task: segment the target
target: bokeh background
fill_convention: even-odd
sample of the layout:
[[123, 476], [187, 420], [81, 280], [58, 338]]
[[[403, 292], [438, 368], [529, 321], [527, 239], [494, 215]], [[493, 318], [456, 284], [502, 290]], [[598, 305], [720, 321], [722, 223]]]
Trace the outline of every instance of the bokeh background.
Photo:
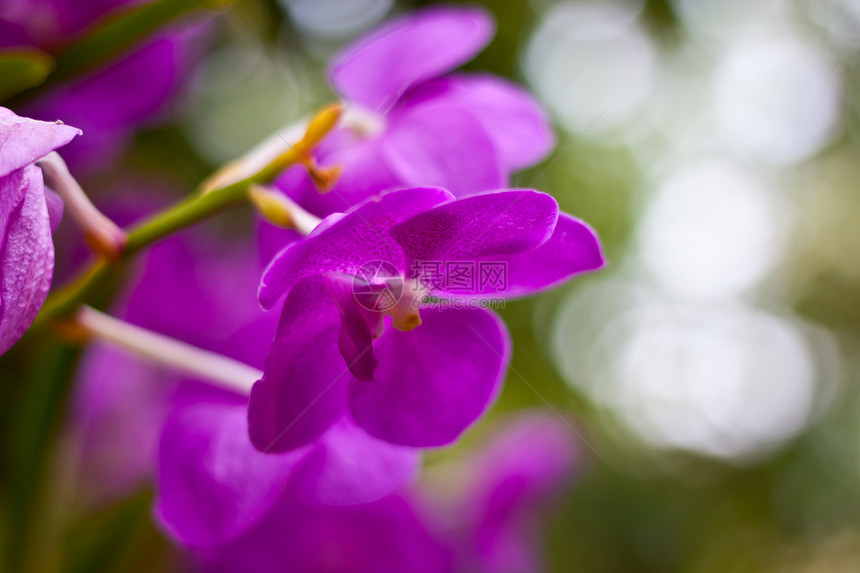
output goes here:
[[[485, 70], [517, 80], [534, 92], [554, 119], [559, 145], [545, 162], [516, 176], [515, 185], [549, 191], [566, 210], [592, 223], [604, 242], [610, 267], [542, 297], [508, 304], [501, 312], [513, 333], [515, 353], [504, 391], [490, 415], [454, 449], [428, 455], [429, 467], [464, 453], [494, 419], [523, 408], [543, 408], [572, 418], [580, 451], [577, 481], [544, 523], [550, 571], [684, 573], [860, 571], [860, 35], [860, 4], [852, 0], [511, 0], [487, 2], [499, 25], [494, 42], [465, 69]], [[181, 195], [220, 165], [334, 97], [325, 77], [326, 61], [340, 46], [392, 15], [430, 3], [387, 0], [240, 0], [231, 10], [210, 21], [194, 41], [196, 52], [170, 108], [148, 121], [113, 161], [81, 174], [86, 188], [106, 210], [121, 200], [118, 189], [149, 189], [158, 200]], [[0, 360], [1, 533], [5, 549], [33, 571], [154, 571], [173, 564], [170, 547], [150, 522], [151, 491], [146, 486], [108, 504], [89, 504], [66, 432], [78, 351], [41, 332]], [[219, 232], [239, 238], [253, 233], [253, 225], [235, 217], [211, 223]], [[58, 259], [58, 281], [72, 272], [82, 255], [68, 252]]]

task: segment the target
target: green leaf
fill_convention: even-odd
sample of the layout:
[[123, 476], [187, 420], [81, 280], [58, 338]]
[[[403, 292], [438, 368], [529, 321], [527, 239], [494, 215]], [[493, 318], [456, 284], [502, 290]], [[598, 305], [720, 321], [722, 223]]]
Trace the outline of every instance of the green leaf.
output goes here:
[[0, 50], [0, 101], [31, 87], [42, 84], [54, 68], [55, 62], [49, 55], [35, 48], [14, 48]]
[[61, 570], [62, 573], [88, 573], [96, 571], [109, 571], [113, 573], [132, 573], [167, 570], [166, 564], [173, 554], [169, 542], [160, 534], [152, 520], [152, 492], [142, 489], [130, 497], [108, 507], [78, 518], [67, 524]]

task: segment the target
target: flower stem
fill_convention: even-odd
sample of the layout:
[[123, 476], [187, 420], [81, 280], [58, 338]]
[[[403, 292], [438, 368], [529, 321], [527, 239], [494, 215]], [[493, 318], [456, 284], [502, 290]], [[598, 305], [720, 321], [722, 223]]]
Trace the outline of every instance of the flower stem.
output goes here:
[[249, 188], [255, 181], [255, 177], [251, 177], [204, 195], [195, 194], [165, 211], [159, 213], [130, 230], [126, 247], [122, 257], [127, 258], [161, 239], [210, 217], [222, 211], [242, 204], [247, 201]]
[[117, 261], [99, 260], [70, 284], [52, 293], [47, 299], [33, 326], [44, 323], [48, 319], [69, 314], [74, 311], [78, 304], [90, 302], [102, 294], [123, 263], [143, 249], [162, 239], [225, 210], [248, 202], [250, 189], [254, 185], [267, 185], [289, 166], [302, 162], [304, 158], [327, 133], [336, 127], [344, 108], [341, 103], [322, 107], [310, 120], [304, 137], [295, 144], [284, 141], [279, 154], [251, 175], [244, 175], [240, 165], [238, 173], [242, 173], [244, 177], [238, 180], [224, 181], [222, 186], [212, 189], [208, 186], [212, 182], [204, 182], [198, 190], [188, 198], [140, 223], [128, 232], [126, 244]]
[[180, 341], [131, 324], [100, 312], [83, 304], [75, 314], [75, 324], [90, 335], [163, 365], [174, 367], [243, 394], [249, 394], [252, 384], [262, 377], [262, 371], [217, 353], [207, 351]]
[[174, 206], [144, 221], [129, 231], [125, 247], [117, 261], [99, 259], [81, 275], [70, 284], [51, 293], [34, 322], [34, 326], [40, 325], [47, 319], [71, 313], [78, 304], [91, 301], [103, 293], [113, 277], [119, 272], [122, 263], [126, 261], [142, 249], [176, 232], [192, 225], [228, 208], [239, 205], [247, 201], [249, 187], [256, 181], [253, 177], [232, 184], [204, 195], [195, 194]]

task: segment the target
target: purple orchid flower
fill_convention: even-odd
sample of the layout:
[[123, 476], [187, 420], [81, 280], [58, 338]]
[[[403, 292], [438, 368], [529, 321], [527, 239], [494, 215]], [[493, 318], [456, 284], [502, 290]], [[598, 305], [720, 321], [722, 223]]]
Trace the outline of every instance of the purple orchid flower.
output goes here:
[[[71, 144], [63, 156], [77, 172], [108, 166], [123, 148], [135, 128], [158, 116], [177, 93], [191, 61], [191, 45], [199, 30], [191, 28], [161, 34], [134, 51], [86, 75], [58, 87], [26, 105], [25, 110], [30, 117], [49, 120], [59, 117], [86, 130], [87, 136]], [[0, 9], [0, 48], [38, 47], [50, 53], [82, 33], [95, 22], [135, 0], [99, 0], [84, 2], [69, 0], [17, 0]]]
[[490, 40], [494, 31], [491, 16], [480, 8], [447, 6], [429, 8], [391, 22], [346, 48], [333, 60], [329, 77], [336, 91], [351, 105], [352, 123], [330, 135], [316, 151], [319, 164], [343, 166], [340, 182], [328, 194], [319, 194], [303, 169], [288, 169], [277, 185], [308, 210], [322, 217], [343, 210], [385, 189], [403, 186], [430, 185], [443, 187], [458, 195], [507, 187], [512, 172], [540, 161], [551, 149], [555, 141], [545, 112], [525, 90], [501, 78], [486, 74], [446, 74], [474, 57]]
[[[111, 313], [134, 324], [253, 365], [262, 365], [265, 355], [260, 349], [273, 335], [275, 324], [271, 317], [260, 310], [253, 292], [255, 282], [251, 278], [259, 273], [259, 264], [248, 257], [249, 245], [226, 246], [207, 237], [197, 238], [184, 234], [153, 246], [142, 261], [137, 279], [122, 292]], [[93, 485], [93, 497], [112, 499], [129, 493], [153, 477], [161, 429], [167, 416], [174, 406], [178, 389], [193, 382], [186, 375], [151, 364], [98, 341], [87, 348], [77, 375], [73, 426], [82, 443], [84, 484]], [[138, 187], [132, 203], [127, 199], [107, 206], [107, 210], [116, 221], [127, 225], [165, 203], [149, 190]], [[249, 277], [246, 282], [237, 277]]]
[[[332, 506], [313, 504], [285, 494], [260, 522], [232, 542], [195, 552], [199, 570], [209, 573], [266, 573], [287, 570], [299, 573], [315, 571], [345, 572], [408, 571], [421, 572], [536, 573], [543, 569], [538, 534], [541, 514], [569, 487], [577, 464], [578, 450], [569, 429], [560, 420], [545, 413], [527, 412], [506, 420], [487, 446], [474, 454], [453, 460], [452, 467], [433, 468], [423, 481], [424, 489], [403, 490], [374, 502], [353, 506]], [[441, 472], [445, 490], [429, 489]]]
[[[287, 295], [274, 343], [265, 364], [264, 375], [253, 387], [248, 411], [251, 440], [260, 451], [281, 452], [307, 445], [347, 414], [373, 437], [399, 445], [429, 447], [451, 443], [487, 408], [500, 387], [509, 355], [509, 337], [499, 317], [473, 303], [488, 296], [510, 298], [536, 293], [579, 273], [599, 269], [604, 263], [597, 238], [587, 224], [560, 212], [553, 197], [533, 190], [507, 190], [457, 199], [441, 188], [415, 188], [392, 191], [362, 203], [344, 215], [331, 215], [307, 237], [281, 250], [264, 273], [259, 295], [263, 308], [272, 308], [282, 296]], [[486, 261], [506, 267], [506, 286], [490, 294], [475, 287], [453, 293], [450, 262], [478, 265]], [[420, 262], [441, 262], [441, 286], [430, 291], [433, 296], [461, 301], [471, 308], [437, 308], [422, 301], [427, 291], [420, 275]], [[390, 271], [382, 278], [366, 274], [369, 262], [372, 269], [385, 268]], [[378, 293], [373, 305], [364, 297]]]
[[62, 200], [45, 187], [42, 172], [34, 163], [49, 153], [65, 145], [81, 132], [77, 128], [57, 123], [47, 123], [17, 116], [10, 110], [0, 107], [0, 355], [17, 342], [33, 321], [45, 300], [52, 281], [54, 262], [54, 248], [51, 236], [62, 214]]
[[[157, 489], [156, 515], [160, 524], [171, 537], [187, 547], [205, 548], [223, 543], [253, 526], [283, 494], [308, 503], [364, 503], [382, 497], [411, 477], [419, 462], [419, 452], [374, 439], [345, 418], [308, 447], [283, 455], [260, 454], [249, 441], [247, 425], [247, 397], [141, 361], [103, 344], [89, 348], [78, 377], [74, 424], [86, 459], [83, 466], [97, 501], [129, 493], [150, 478], [155, 478]], [[197, 240], [183, 234], [151, 248], [137, 283], [123, 296], [115, 312], [130, 322], [258, 367], [263, 364], [278, 316], [261, 310], [254, 294], [255, 276], [259, 276], [259, 264], [248, 257], [252, 245]]]
[[462, 522], [454, 529], [458, 533], [453, 541], [463, 570], [487, 573], [536, 572], [544, 570], [539, 532], [542, 513], [556, 501], [570, 484], [577, 468], [579, 450], [567, 423], [554, 416], [541, 412], [520, 412], [505, 422], [482, 451], [469, 460], [465, 487], [458, 501]]

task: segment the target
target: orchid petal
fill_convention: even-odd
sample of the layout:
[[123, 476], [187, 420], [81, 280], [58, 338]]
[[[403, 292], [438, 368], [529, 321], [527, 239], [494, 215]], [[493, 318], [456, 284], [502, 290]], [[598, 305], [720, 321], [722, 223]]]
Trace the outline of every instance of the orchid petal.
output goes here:
[[549, 118], [534, 97], [525, 89], [509, 81], [487, 74], [465, 74], [457, 73], [433, 80], [422, 85], [408, 95], [406, 106], [411, 107], [422, 105], [457, 106], [472, 113], [485, 128], [499, 153], [503, 164], [508, 171], [514, 171], [537, 163], [549, 153], [555, 142]]
[[330, 428], [314, 445], [296, 472], [291, 493], [308, 501], [330, 505], [365, 503], [381, 498], [410, 478], [418, 468], [420, 457], [418, 451], [413, 448], [398, 446], [373, 438], [357, 426], [347, 415]]
[[388, 331], [374, 344], [379, 365], [372, 381], [351, 383], [349, 397], [350, 408], [357, 424], [373, 436], [395, 444], [417, 447], [432, 447], [451, 443], [485, 411], [499, 391], [510, 355], [510, 341], [503, 322], [494, 314], [481, 309], [447, 310], [423, 309], [421, 326], [410, 332]]
[[59, 123], [52, 123], [34, 120], [18, 116], [8, 109], [0, 107], [0, 177], [6, 177], [16, 170], [31, 164], [53, 151], [67, 144], [77, 135], [82, 134], [79, 129]]
[[0, 178], [0, 354], [4, 353], [16, 343], [33, 322], [47, 296], [52, 280], [54, 265], [54, 250], [41, 170], [31, 165], [17, 170], [10, 175]]
[[490, 40], [494, 31], [493, 23], [487, 11], [475, 8], [438, 7], [421, 11], [393, 21], [349, 46], [334, 59], [330, 75], [331, 81], [336, 90], [348, 100], [374, 110], [383, 110], [389, 107], [412, 86], [446, 73], [473, 58]]
[[289, 245], [276, 256], [264, 273], [259, 292], [260, 303], [265, 308], [270, 308], [302, 278], [323, 273], [343, 273], [354, 277], [363, 265], [373, 261], [384, 261], [400, 269], [404, 256], [399, 245], [387, 234], [391, 227], [413, 215], [452, 198], [446, 190], [437, 188], [413, 188], [388, 192], [364, 202], [333, 222], [323, 221], [324, 231], [319, 227], [305, 239]]
[[255, 524], [281, 496], [291, 469], [304, 453], [300, 451], [289, 454], [269, 455], [260, 453], [249, 442], [244, 407], [241, 403], [226, 403], [198, 402], [179, 408], [166, 420], [159, 449], [158, 496], [156, 510], [159, 520], [173, 536], [187, 546], [204, 547], [216, 545], [234, 538]]
[[498, 154], [488, 132], [470, 112], [456, 107], [428, 105], [412, 109], [393, 118], [390, 127], [381, 137], [380, 147], [388, 165], [403, 183], [409, 185], [436, 185], [447, 189], [457, 196], [504, 187], [508, 183]]
[[252, 389], [248, 412], [251, 441], [260, 450], [266, 452], [280, 452], [306, 445], [317, 438], [345, 413], [347, 382], [352, 379], [348, 366], [338, 349], [338, 337], [341, 315], [328, 290], [328, 278], [315, 275], [298, 282], [287, 297], [276, 335], [266, 362], [263, 378], [255, 383]]

